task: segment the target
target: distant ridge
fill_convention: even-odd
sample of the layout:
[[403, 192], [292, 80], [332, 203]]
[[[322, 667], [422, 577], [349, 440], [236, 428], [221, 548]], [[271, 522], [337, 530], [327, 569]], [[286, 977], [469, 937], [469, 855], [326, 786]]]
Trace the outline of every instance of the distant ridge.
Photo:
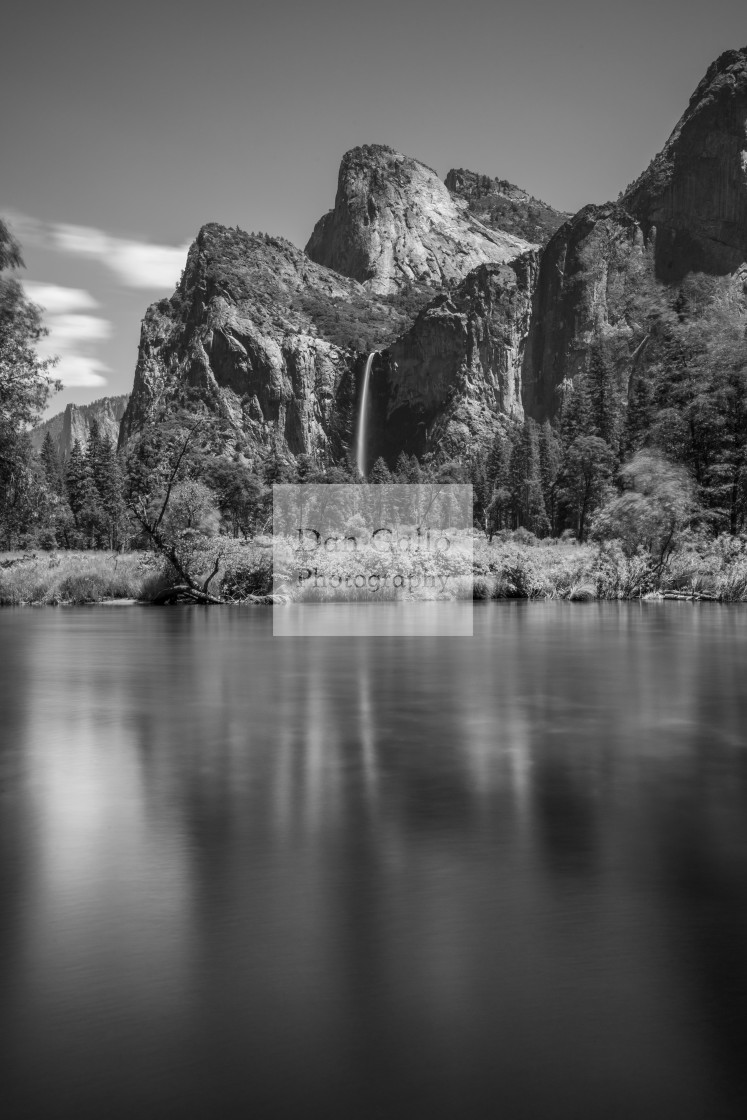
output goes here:
[[120, 423], [131, 394], [123, 394], [118, 396], [104, 397], [85, 405], [68, 404], [65, 410], [39, 425], [30, 433], [32, 444], [36, 451], [40, 451], [46, 435], [48, 431], [54, 442], [58, 454], [63, 460], [70, 452], [77, 438], [85, 446], [93, 419], [98, 421], [103, 435], [109, 436], [116, 447], [118, 439]]

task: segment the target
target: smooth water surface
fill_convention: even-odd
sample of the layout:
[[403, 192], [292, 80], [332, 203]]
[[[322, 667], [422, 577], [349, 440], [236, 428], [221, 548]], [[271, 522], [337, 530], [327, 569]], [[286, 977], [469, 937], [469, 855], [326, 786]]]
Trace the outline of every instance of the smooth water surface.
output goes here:
[[703, 1120], [746, 1115], [747, 1078], [747, 610], [701, 604], [549, 604], [477, 604], [473, 638], [272, 638], [271, 610], [175, 608], [3, 609], [0, 616], [0, 1091], [4, 1117], [271, 1118], [585, 1120], [598, 1118]]

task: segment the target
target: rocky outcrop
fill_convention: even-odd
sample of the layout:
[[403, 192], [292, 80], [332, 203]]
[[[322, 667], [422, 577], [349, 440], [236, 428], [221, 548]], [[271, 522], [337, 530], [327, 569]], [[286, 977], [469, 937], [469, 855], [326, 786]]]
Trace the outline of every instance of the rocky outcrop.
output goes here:
[[174, 296], [150, 306], [144, 320], [132, 396], [121, 426], [121, 445], [160, 411], [198, 398], [224, 418], [235, 437], [235, 447], [250, 458], [273, 446], [288, 456], [308, 453], [327, 461], [342, 456], [350, 443], [355, 373], [366, 350], [385, 344], [409, 325], [407, 314], [367, 293], [359, 284], [320, 267], [285, 240], [207, 224], [190, 249], [184, 274]]
[[539, 245], [544, 245], [562, 224], [570, 218], [571, 214], [559, 211], [507, 181], [463, 169], [451, 169], [446, 176], [445, 185], [454, 196], [467, 202], [468, 208], [480, 221], [491, 229], [501, 231]]
[[526, 411], [540, 420], [557, 413], [564, 386], [587, 368], [592, 341], [599, 339], [614, 343], [607, 351], [617, 354], [621, 383], [632, 367], [624, 343], [636, 335], [631, 316], [636, 296], [657, 280], [675, 284], [694, 271], [721, 275], [737, 272], [747, 258], [747, 50], [724, 53], [709, 69], [661, 153], [616, 204], [585, 208], [557, 231], [543, 252], [523, 370], [523, 398]]
[[[163, 407], [198, 396], [222, 416], [236, 434], [235, 445], [249, 457], [275, 445], [289, 456], [308, 452], [329, 463], [350, 453], [366, 354], [374, 349], [369, 458], [383, 455], [392, 465], [399, 452], [458, 454], [490, 439], [498, 418], [528, 414], [540, 421], [557, 414], [566, 387], [587, 369], [598, 342], [601, 361], [611, 362], [621, 396], [634, 365], [642, 366], [646, 317], [635, 308], [666, 306], [661, 281], [677, 282], [690, 271], [738, 274], [747, 257], [747, 51], [731, 51], [711, 66], [661, 154], [615, 204], [586, 207], [570, 219], [504, 181], [462, 170], [449, 171], [446, 185], [425, 165], [384, 146], [357, 147], [343, 157], [334, 209], [317, 223], [304, 255], [284, 240], [206, 225], [192, 247], [178, 292], [150, 308], [144, 322], [133, 396], [122, 424], [123, 442]], [[539, 254], [524, 238], [546, 243]]]
[[466, 200], [452, 195], [432, 169], [383, 145], [369, 145], [352, 149], [342, 159], [334, 208], [318, 222], [306, 247], [307, 255], [314, 261], [366, 285], [372, 292], [391, 294], [422, 285], [438, 288], [451, 287], [482, 263], [506, 263], [532, 247], [527, 242], [501, 230], [488, 228], [470, 211]]
[[522, 418], [521, 379], [524, 345], [529, 328], [533, 292], [538, 270], [538, 253], [531, 251], [508, 263], [483, 265], [471, 272], [453, 291], [439, 295], [418, 317], [411, 328], [373, 363], [370, 456], [373, 460], [380, 454], [393, 463], [401, 449], [418, 455], [437, 450], [450, 457], [491, 441], [498, 417]]
[[588, 206], [563, 225], [550, 241], [542, 256], [534, 298], [521, 378], [523, 403], [527, 413], [540, 421], [555, 414], [561, 404], [563, 386], [587, 369], [592, 342], [597, 338], [624, 341], [633, 334], [630, 316], [631, 300], [647, 281], [653, 270], [652, 248], [636, 220], [621, 205], [609, 204], [604, 206]]
[[663, 149], [640, 178], [625, 193], [621, 201], [627, 210], [639, 220], [646, 236], [655, 232], [655, 256], [657, 277], [666, 281], [676, 281], [692, 270], [725, 275], [735, 270], [747, 257], [747, 48], [724, 53], [708, 70], [691, 99], [687, 109]]
[[118, 396], [102, 398], [87, 405], [68, 404], [64, 412], [39, 425], [31, 432], [30, 437], [35, 450], [40, 451], [47, 432], [52, 435], [59, 458], [65, 459], [78, 439], [82, 447], [86, 446], [93, 421], [97, 421], [102, 435], [111, 439], [116, 447], [118, 440], [120, 424], [129, 400], [129, 393]]

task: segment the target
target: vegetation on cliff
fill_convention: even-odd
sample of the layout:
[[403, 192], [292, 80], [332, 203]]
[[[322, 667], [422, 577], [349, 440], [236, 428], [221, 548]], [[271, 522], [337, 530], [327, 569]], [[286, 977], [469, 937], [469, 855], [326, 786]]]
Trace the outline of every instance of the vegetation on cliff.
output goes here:
[[482, 222], [491, 228], [504, 231], [533, 244], [544, 246], [553, 234], [572, 215], [557, 210], [508, 181], [462, 169], [451, 169], [447, 175], [445, 182], [452, 194], [467, 201], [470, 211]]

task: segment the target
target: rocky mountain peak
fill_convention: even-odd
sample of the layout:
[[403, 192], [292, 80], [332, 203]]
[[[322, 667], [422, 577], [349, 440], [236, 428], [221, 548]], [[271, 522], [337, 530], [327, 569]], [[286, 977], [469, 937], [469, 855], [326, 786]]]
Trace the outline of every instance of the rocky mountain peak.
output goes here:
[[385, 145], [365, 145], [348, 151], [341, 161], [335, 207], [317, 223], [305, 251], [312, 260], [366, 285], [373, 293], [392, 294], [417, 286], [440, 287], [457, 284], [470, 270], [484, 263], [505, 263], [532, 247], [529, 242], [498, 229], [491, 229], [470, 212], [467, 202], [451, 193], [432, 168]]
[[236, 445], [250, 457], [273, 446], [288, 454], [314, 453], [324, 457], [339, 456], [346, 440], [354, 371], [359, 355], [385, 346], [409, 327], [415, 310], [376, 295], [354, 280], [318, 265], [286, 239], [211, 223], [202, 227], [189, 250], [184, 272], [173, 296], [151, 305], [144, 318], [132, 398], [121, 425], [120, 442], [124, 443], [162, 410], [196, 396], [227, 421], [237, 435]]
[[594, 353], [603, 351], [623, 397], [634, 367], [638, 377], [646, 359], [637, 342], [635, 308], [661, 289], [656, 278], [678, 284], [688, 272], [735, 273], [747, 263], [747, 50], [726, 52], [709, 68], [661, 153], [616, 203], [585, 207], [571, 218], [506, 180], [460, 168], [451, 170], [443, 183], [434, 169], [383, 144], [354, 147], [342, 159], [334, 208], [318, 222], [304, 253], [282, 238], [206, 224], [193, 244], [177, 292], [149, 308], [144, 321], [132, 400], [122, 423], [122, 443], [162, 410], [197, 396], [227, 420], [236, 434], [235, 448], [251, 460], [274, 448], [288, 455], [310, 454], [324, 462], [337, 462], [350, 452], [367, 356], [376, 351], [371, 391], [372, 448], [393, 464], [400, 451], [457, 454], [475, 444], [487, 444], [500, 418], [528, 415], [539, 422], [557, 413], [569, 384], [587, 373]]
[[747, 48], [725, 52], [711, 65], [690, 100], [689, 105], [665, 145], [638, 180], [628, 188], [621, 201], [640, 222], [646, 233], [656, 229], [656, 271], [661, 280], [678, 280], [690, 270], [724, 274], [737, 268], [747, 257]]

